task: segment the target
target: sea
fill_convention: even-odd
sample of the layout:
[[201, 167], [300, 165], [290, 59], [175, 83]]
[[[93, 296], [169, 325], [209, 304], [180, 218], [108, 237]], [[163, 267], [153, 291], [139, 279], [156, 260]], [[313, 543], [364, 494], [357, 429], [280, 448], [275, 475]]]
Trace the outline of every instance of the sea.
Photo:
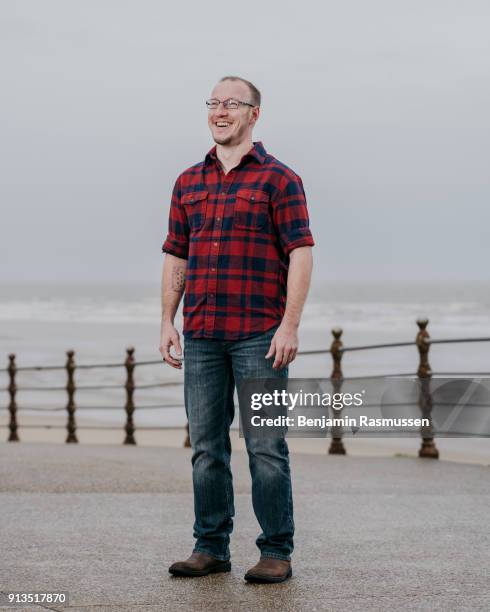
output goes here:
[[[179, 427], [186, 423], [183, 403], [183, 373], [163, 363], [159, 351], [160, 313], [160, 285], [127, 284], [5, 283], [0, 287], [0, 391], [0, 414], [7, 415], [8, 355], [15, 354], [16, 367], [49, 366], [65, 366], [68, 350], [73, 350], [76, 365], [115, 364], [112, 368], [77, 369], [75, 373], [77, 414], [97, 421], [117, 425], [124, 423], [125, 383], [126, 372], [123, 366], [127, 348], [133, 347], [136, 362], [156, 362], [135, 368], [135, 421], [137, 426]], [[418, 318], [429, 318], [428, 330], [432, 339], [490, 338], [490, 282], [416, 282], [328, 282], [312, 285], [305, 307], [299, 333], [300, 351], [328, 349], [332, 341], [331, 329], [341, 327], [344, 346], [349, 347], [395, 342], [410, 342], [416, 338]], [[38, 416], [64, 414], [66, 403], [66, 370], [18, 371], [16, 382], [19, 390], [16, 399], [20, 411]], [[416, 373], [418, 356], [415, 346], [346, 352], [343, 357], [344, 376], [363, 376]], [[435, 374], [490, 373], [490, 342], [482, 342], [433, 345], [428, 359]], [[290, 377], [329, 377], [332, 367], [331, 355], [321, 353], [313, 356], [299, 355], [290, 367]], [[183, 329], [180, 311], [175, 321], [177, 329]], [[95, 389], [99, 385], [108, 385], [106, 389]]]

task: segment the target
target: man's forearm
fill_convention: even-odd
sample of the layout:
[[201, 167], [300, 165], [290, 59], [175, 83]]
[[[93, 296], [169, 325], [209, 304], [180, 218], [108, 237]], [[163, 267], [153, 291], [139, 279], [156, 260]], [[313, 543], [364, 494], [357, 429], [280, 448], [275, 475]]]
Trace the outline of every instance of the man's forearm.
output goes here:
[[187, 260], [181, 259], [166, 252], [162, 272], [161, 294], [162, 316], [162, 323], [169, 322], [173, 324], [176, 312], [185, 289], [185, 277]]
[[313, 262], [311, 246], [309, 246], [295, 248], [290, 254], [290, 258], [287, 282], [287, 299], [285, 312], [282, 323], [291, 327], [297, 328], [299, 325], [303, 308], [308, 292], [310, 284]]

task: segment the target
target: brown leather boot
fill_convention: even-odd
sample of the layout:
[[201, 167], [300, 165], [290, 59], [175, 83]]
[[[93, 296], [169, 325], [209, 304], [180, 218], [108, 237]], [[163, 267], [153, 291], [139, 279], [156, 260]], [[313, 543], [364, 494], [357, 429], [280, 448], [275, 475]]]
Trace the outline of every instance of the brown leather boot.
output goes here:
[[222, 561], [202, 552], [193, 552], [187, 560], [183, 561], [179, 561], [173, 564], [169, 568], [169, 572], [175, 576], [190, 577], [196, 577], [205, 576], [212, 573], [227, 572], [231, 571], [231, 565], [230, 561]]
[[246, 573], [244, 577], [248, 582], [265, 583], [276, 583], [285, 581], [292, 576], [292, 570], [290, 561], [269, 557], [261, 556], [259, 562]]

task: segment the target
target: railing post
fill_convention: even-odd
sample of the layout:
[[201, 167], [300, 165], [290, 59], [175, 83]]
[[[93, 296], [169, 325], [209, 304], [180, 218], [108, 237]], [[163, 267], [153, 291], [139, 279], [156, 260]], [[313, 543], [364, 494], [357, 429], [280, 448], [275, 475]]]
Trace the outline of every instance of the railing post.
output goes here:
[[135, 429], [133, 421], [133, 415], [135, 408], [133, 398], [135, 385], [134, 384], [134, 347], [127, 348], [127, 356], [125, 361], [125, 365], [127, 373], [127, 378], [125, 386], [126, 392], [126, 403], [125, 407], [127, 418], [125, 428], [126, 436], [123, 444], [129, 444], [136, 445], [136, 441], [134, 435]]
[[190, 448], [191, 446], [189, 431], [189, 424], [187, 421], [186, 426], [186, 438], [185, 438], [183, 446], [186, 448]]
[[[339, 393], [342, 387], [343, 375], [341, 366], [341, 362], [343, 353], [343, 345], [341, 338], [343, 331], [341, 328], [335, 328], [331, 330], [334, 338], [332, 342], [330, 349], [333, 361], [333, 369], [330, 377], [332, 382], [334, 393]], [[342, 427], [334, 426], [336, 427], [332, 427], [332, 438], [328, 454], [340, 454], [345, 455], [346, 451], [342, 439]], [[335, 416], [339, 417], [342, 411], [338, 411], [340, 412]]]
[[431, 377], [432, 373], [428, 359], [428, 355], [430, 347], [430, 336], [427, 330], [428, 319], [418, 319], [417, 324], [419, 328], [416, 338], [416, 343], [419, 353], [419, 366], [417, 372], [417, 377], [422, 378]]
[[8, 408], [10, 415], [10, 421], [9, 425], [10, 433], [8, 440], [9, 442], [20, 441], [17, 431], [18, 427], [16, 416], [17, 411], [16, 396], [17, 387], [16, 386], [15, 379], [17, 370], [15, 362], [15, 354], [9, 354], [9, 363], [8, 367], [9, 379], [9, 383], [8, 390], [10, 399]]
[[67, 373], [67, 383], [66, 388], [68, 395], [68, 402], [66, 408], [68, 415], [67, 427], [68, 435], [67, 433], [66, 443], [78, 443], [76, 432], [76, 424], [75, 417], [76, 405], [74, 400], [74, 396], [76, 388], [74, 380], [75, 365], [74, 354], [74, 350], [68, 350], [67, 353], [66, 369]]
[[430, 385], [432, 374], [428, 358], [430, 346], [430, 336], [427, 330], [428, 319], [418, 319], [417, 324], [419, 328], [416, 338], [416, 343], [419, 353], [419, 366], [417, 372], [421, 388], [419, 399], [419, 404], [423, 418], [429, 419], [429, 425], [421, 427], [422, 444], [419, 450], [418, 456], [424, 458], [439, 458], [439, 453], [434, 441], [434, 436], [432, 426], [432, 399]]

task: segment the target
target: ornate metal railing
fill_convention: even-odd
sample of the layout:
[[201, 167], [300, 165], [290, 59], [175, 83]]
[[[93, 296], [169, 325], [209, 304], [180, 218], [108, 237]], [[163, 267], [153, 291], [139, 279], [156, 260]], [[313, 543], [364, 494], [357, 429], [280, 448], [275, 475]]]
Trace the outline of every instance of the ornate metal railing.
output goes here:
[[[126, 350], [126, 357], [124, 363], [110, 363], [79, 365], [75, 364], [75, 351], [68, 350], [65, 366], [37, 366], [17, 367], [15, 354], [10, 354], [8, 367], [0, 370], [8, 373], [9, 383], [7, 389], [9, 400], [7, 408], [9, 416], [8, 429], [8, 442], [20, 442], [17, 415], [19, 408], [16, 397], [18, 391], [67, 391], [67, 402], [65, 407], [52, 408], [48, 411], [66, 411], [67, 421], [65, 426], [48, 425], [50, 429], [62, 428], [67, 430], [66, 443], [78, 443], [77, 429], [117, 429], [113, 426], [77, 425], [76, 418], [77, 411], [85, 407], [77, 407], [75, 400], [77, 391], [86, 390], [119, 389], [124, 387], [126, 396], [124, 406], [126, 420], [124, 428], [125, 433], [124, 444], [136, 445], [134, 418], [135, 410], [184, 407], [179, 403], [135, 405], [134, 394], [136, 389], [160, 388], [183, 385], [182, 381], [169, 381], [146, 384], [135, 384], [135, 369], [146, 366], [161, 364], [162, 360], [154, 360], [137, 362], [134, 357], [135, 349], [131, 347]], [[331, 354], [333, 365], [330, 377], [336, 391], [341, 388], [344, 377], [342, 367], [342, 360], [345, 353], [359, 351], [416, 346], [419, 357], [416, 371], [395, 374], [352, 377], [348, 378], [385, 378], [389, 376], [415, 376], [423, 380], [429, 380], [433, 375], [444, 376], [490, 376], [490, 372], [433, 372], [429, 363], [429, 350], [432, 345], [457, 343], [490, 342], [490, 337], [431, 340], [427, 329], [428, 319], [418, 319], [417, 324], [419, 329], [414, 341], [377, 344], [347, 347], [343, 346], [342, 338], [343, 330], [337, 327], [332, 330], [333, 340], [329, 349], [298, 351], [299, 356]], [[76, 385], [74, 373], [78, 370], [117, 368], [124, 367], [126, 372], [126, 384]], [[66, 370], [66, 386], [33, 386], [17, 387], [16, 377], [18, 372], [39, 371]], [[431, 426], [421, 430], [422, 443], [418, 456], [437, 458], [439, 454], [435, 444]], [[346, 454], [341, 431], [336, 427], [332, 432], [332, 437], [329, 449], [330, 454]], [[84, 408], [101, 410], [114, 409], [115, 406], [89, 406]], [[47, 428], [46, 424], [29, 424], [22, 428]], [[149, 430], [168, 429], [164, 427], [139, 427], [140, 430]], [[184, 446], [190, 447], [188, 425]], [[23, 410], [47, 410], [23, 406]]]

